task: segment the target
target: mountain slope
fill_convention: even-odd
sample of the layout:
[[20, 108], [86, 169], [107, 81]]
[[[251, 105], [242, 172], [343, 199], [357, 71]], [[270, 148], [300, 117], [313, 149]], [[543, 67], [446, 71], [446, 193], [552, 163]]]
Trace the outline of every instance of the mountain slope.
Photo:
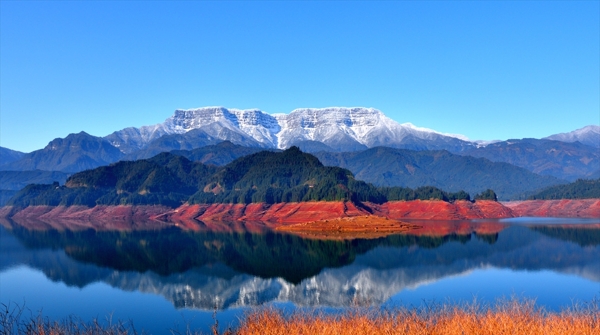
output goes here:
[[59, 138], [55, 139], [48, 144], [44, 149], [37, 150], [24, 155], [18, 160], [0, 167], [0, 170], [12, 170], [16, 171], [37, 170], [75, 172], [93, 168], [111, 163], [119, 160], [123, 155], [120, 151], [105, 140], [101, 138], [90, 135], [84, 132], [76, 134], [69, 134], [65, 139]]
[[222, 166], [230, 163], [236, 159], [256, 153], [264, 150], [265, 149], [254, 147], [246, 147], [234, 144], [228, 141], [224, 141], [214, 145], [209, 145], [191, 150], [175, 150], [171, 151], [171, 154], [182, 156], [192, 161], [200, 162], [204, 164]]
[[56, 181], [63, 185], [70, 174], [58, 171], [49, 171], [35, 170], [33, 171], [0, 171], [0, 189], [7, 190], [19, 190], [30, 184], [50, 184]]
[[213, 138], [201, 129], [195, 129], [183, 134], [177, 134], [165, 135], [151, 142], [144, 148], [133, 152], [124, 156], [122, 160], [135, 160], [151, 158], [162, 152], [169, 152], [175, 150], [190, 150], [209, 145], [213, 145], [221, 141], [221, 140]]
[[379, 147], [359, 152], [341, 153], [327, 153], [321, 152], [313, 154], [324, 164], [330, 166], [338, 166], [346, 168], [353, 172], [357, 179], [361, 179], [379, 186], [399, 186], [412, 188], [427, 185], [434, 186], [452, 192], [464, 190], [471, 194], [479, 193], [487, 189], [493, 189], [498, 195], [500, 199], [514, 198], [522, 194], [560, 183], [561, 180], [547, 176], [540, 176], [523, 169], [504, 163], [495, 163], [485, 159], [452, 154], [446, 151], [416, 151]]
[[579, 178], [586, 178], [600, 169], [600, 151], [596, 148], [585, 145], [578, 142], [570, 143], [551, 140], [527, 139], [511, 140], [488, 144], [487, 146], [461, 152], [461, 155], [467, 155], [475, 157], [483, 157], [495, 162], [504, 162], [521, 167], [538, 174], [553, 176], [562, 179], [573, 181]]
[[600, 148], [600, 126], [596, 125], [591, 125], [566, 133], [562, 133], [549, 136], [544, 138], [544, 139], [560, 141], [565, 142], [574, 142], [578, 141], [582, 143], [596, 148]]
[[0, 147], [0, 166], [6, 164], [10, 163], [17, 160], [22, 157], [25, 153], [17, 151], [2, 147]]

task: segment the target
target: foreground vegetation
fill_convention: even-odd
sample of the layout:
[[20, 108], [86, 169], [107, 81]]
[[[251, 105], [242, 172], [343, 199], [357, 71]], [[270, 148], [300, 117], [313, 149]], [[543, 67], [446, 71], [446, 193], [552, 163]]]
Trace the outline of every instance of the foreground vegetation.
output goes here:
[[[344, 314], [294, 313], [290, 315], [275, 309], [261, 309], [252, 311], [242, 318], [239, 326], [235, 329], [221, 330], [217, 320], [212, 328], [212, 335], [235, 335], [258, 334], [272, 335], [317, 334], [445, 334], [449, 335], [458, 334], [576, 334], [587, 335], [600, 334], [600, 305], [595, 301], [556, 313], [547, 312], [540, 308], [536, 308], [534, 302], [512, 299], [500, 301], [493, 306], [480, 305], [476, 303], [460, 306], [451, 304], [428, 306], [420, 308], [402, 308], [382, 311], [358, 309]], [[20, 309], [9, 310], [5, 305], [5, 310], [0, 312], [0, 335], [19, 334], [38, 334], [42, 335], [65, 334], [102, 334], [111, 335], [138, 334], [132, 323], [120, 323], [103, 326], [96, 321], [85, 323], [72, 318], [61, 322], [54, 322], [40, 316], [22, 321]], [[171, 334], [201, 334], [188, 329], [182, 332], [171, 330]]]

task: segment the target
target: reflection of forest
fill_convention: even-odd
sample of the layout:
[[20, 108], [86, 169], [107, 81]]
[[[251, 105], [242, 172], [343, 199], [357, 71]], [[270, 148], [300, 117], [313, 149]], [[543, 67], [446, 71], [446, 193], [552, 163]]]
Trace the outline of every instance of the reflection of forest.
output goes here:
[[[234, 270], [264, 278], [282, 278], [291, 283], [297, 283], [318, 273], [324, 268], [335, 268], [353, 263], [356, 257], [378, 247], [414, 247], [434, 249], [453, 241], [465, 244], [474, 238], [491, 245], [496, 243], [505, 226], [494, 222], [452, 221], [424, 222], [418, 222], [422, 229], [375, 239], [331, 240], [313, 240], [270, 231], [262, 233], [238, 232], [192, 232], [173, 227], [160, 230], [118, 231], [98, 231], [90, 229], [77, 231], [49, 229], [45, 230], [30, 230], [11, 221], [11, 230], [26, 247], [33, 249], [47, 248], [64, 250], [67, 255], [78, 261], [122, 271], [153, 272], [164, 276], [215, 263], [223, 263]], [[600, 229], [547, 226], [535, 226], [530, 229], [551, 237], [575, 242], [583, 246], [600, 244]], [[514, 248], [520, 243], [513, 239]]]
[[455, 222], [448, 222], [445, 226], [442, 222], [435, 236], [403, 234], [374, 239], [334, 240], [316, 240], [306, 239], [293, 235], [269, 231], [262, 233], [238, 232], [225, 233], [215, 232], [192, 232], [173, 227], [160, 230], [122, 231], [96, 231], [91, 229], [75, 231], [50, 229], [46, 230], [30, 230], [13, 223], [11, 230], [26, 247], [33, 249], [47, 248], [64, 250], [66, 254], [76, 260], [122, 271], [153, 272], [164, 276], [184, 272], [192, 268], [220, 262], [237, 271], [265, 278], [280, 277], [291, 283], [298, 283], [302, 280], [317, 274], [324, 268], [338, 267], [351, 264], [357, 256], [377, 247], [408, 247], [413, 246], [432, 249], [451, 241], [466, 243], [474, 236], [487, 243], [494, 243], [498, 237], [498, 233], [478, 234], [463, 224], [459, 225]]
[[595, 246], [600, 245], [600, 224], [596, 225], [581, 225], [569, 227], [570, 226], [535, 226], [529, 227], [533, 230], [548, 236], [566, 241], [570, 241], [578, 244], [581, 246]]
[[[475, 233], [428, 236], [416, 235], [395, 235], [380, 239], [341, 241], [308, 240], [291, 235], [272, 233], [227, 233], [191, 232], [173, 228], [155, 231], [112, 232], [108, 231], [31, 230], [15, 225], [8, 228], [0, 227], [1, 270], [17, 264], [25, 264], [42, 270], [48, 278], [71, 285], [84, 286], [97, 280], [125, 290], [138, 290], [163, 295], [177, 306], [193, 306], [206, 309], [258, 304], [270, 301], [291, 301], [300, 305], [344, 306], [360, 299], [379, 304], [403, 289], [480, 268], [494, 267], [518, 270], [549, 270], [573, 274], [600, 282], [600, 242], [596, 235], [583, 247], [525, 226], [510, 226], [494, 234]], [[559, 236], [562, 228], [567, 236], [573, 236], [572, 228], [550, 227], [553, 233]]]

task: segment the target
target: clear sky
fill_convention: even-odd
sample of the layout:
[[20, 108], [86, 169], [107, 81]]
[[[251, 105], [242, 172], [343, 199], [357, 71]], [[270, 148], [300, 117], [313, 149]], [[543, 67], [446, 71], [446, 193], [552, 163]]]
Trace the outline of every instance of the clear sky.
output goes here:
[[70, 1], [26, 2], [1, 0], [0, 7], [0, 146], [27, 152], [44, 147], [50, 140], [83, 130], [99, 137], [126, 127], [161, 123], [177, 109], [219, 105], [231, 108], [258, 108], [268, 113], [285, 113], [303, 107], [354, 106], [375, 107], [396, 121], [484, 140], [532, 137], [538, 138], [600, 123], [600, 1], [527, 1], [325, 2], [206, 2]]

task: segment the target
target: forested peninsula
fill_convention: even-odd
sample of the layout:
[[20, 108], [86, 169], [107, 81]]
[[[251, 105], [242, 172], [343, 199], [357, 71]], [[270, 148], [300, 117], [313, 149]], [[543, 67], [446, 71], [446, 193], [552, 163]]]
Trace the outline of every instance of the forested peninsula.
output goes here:
[[[156, 219], [164, 221], [233, 221], [295, 223], [349, 217], [371, 215], [395, 219], [413, 218], [422, 219], [456, 220], [482, 218], [502, 218], [519, 216], [532, 210], [499, 203], [493, 190], [486, 190], [472, 197], [465, 191], [447, 192], [435, 187], [426, 186], [413, 189], [404, 187], [378, 187], [356, 179], [350, 171], [344, 168], [325, 166], [314, 156], [303, 152], [296, 146], [280, 152], [262, 151], [239, 158], [224, 166], [206, 165], [172, 153], [162, 153], [152, 158], [133, 161], [124, 161], [74, 174], [67, 179], [63, 186], [58, 183], [29, 185], [14, 195], [0, 212], [0, 216], [42, 219], [109, 220], [139, 220]], [[587, 204], [572, 203], [567, 214], [553, 213], [559, 216], [594, 216], [600, 209], [600, 200]], [[588, 209], [573, 211], [583, 206]]]
[[[381, 204], [389, 201], [432, 200], [452, 201], [459, 200], [471, 200], [470, 195], [463, 191], [452, 193], [433, 187], [421, 187], [414, 189], [399, 187], [377, 187], [362, 181], [356, 180], [349, 170], [337, 167], [326, 167], [314, 156], [300, 151], [296, 146], [281, 152], [264, 151], [240, 158], [223, 167], [218, 167], [191, 161], [184, 157], [168, 153], [162, 153], [150, 159], [120, 162], [75, 174], [68, 178], [63, 186], [57, 183], [44, 185], [38, 184], [29, 185], [20, 191], [8, 202], [9, 206], [23, 207], [41, 205], [51, 206], [142, 205], [161, 205], [174, 208], [184, 204], [204, 204], [223, 203], [232, 204], [305, 202], [310, 201], [349, 201]], [[492, 200], [495, 195], [489, 191], [477, 196]]]

